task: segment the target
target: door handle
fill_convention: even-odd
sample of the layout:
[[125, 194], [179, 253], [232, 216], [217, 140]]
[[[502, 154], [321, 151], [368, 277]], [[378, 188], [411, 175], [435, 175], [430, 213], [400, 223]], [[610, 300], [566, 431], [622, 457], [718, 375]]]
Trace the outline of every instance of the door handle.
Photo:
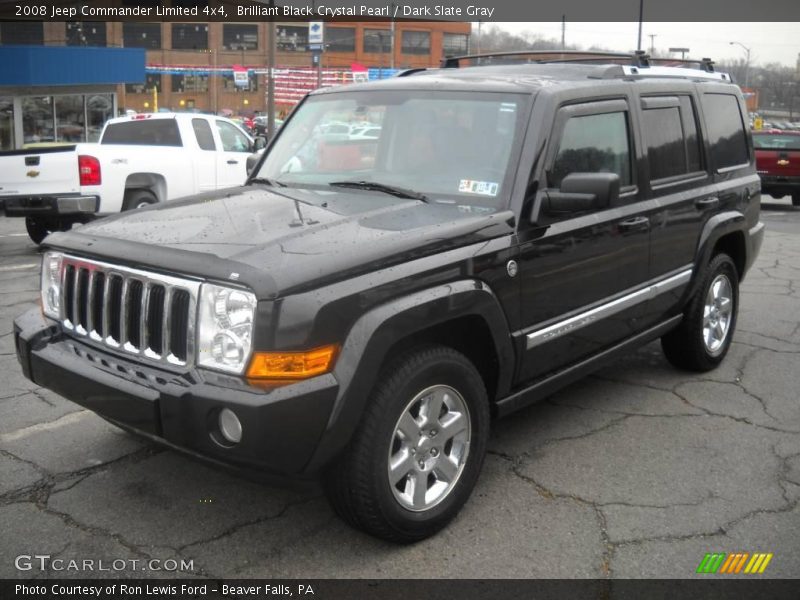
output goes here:
[[619, 223], [619, 226], [622, 231], [634, 231], [642, 229], [648, 229], [650, 221], [648, 217], [643, 217], [643, 216], [626, 220]]
[[227, 160], [227, 164], [231, 165], [236, 164], [238, 164], [238, 161], [233, 159], [229, 159], [231, 160]]
[[719, 199], [716, 197], [708, 197], [708, 198], [697, 200], [695, 203], [695, 207], [699, 210], [704, 210], [717, 207], [719, 204]]

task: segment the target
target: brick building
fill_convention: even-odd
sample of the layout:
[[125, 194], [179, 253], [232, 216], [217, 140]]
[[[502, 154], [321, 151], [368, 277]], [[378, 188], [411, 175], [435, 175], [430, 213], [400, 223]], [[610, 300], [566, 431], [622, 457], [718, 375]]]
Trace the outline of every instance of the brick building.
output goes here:
[[[270, 27], [267, 22], [239, 23], [204, 22], [192, 23], [120, 22], [0, 23], [0, 45], [15, 44], [126, 47], [145, 48], [147, 71], [145, 82], [117, 86], [117, 103], [119, 107], [141, 111], [153, 110], [156, 106], [173, 110], [192, 109], [219, 112], [227, 109], [235, 113], [249, 113], [266, 110], [266, 78], [265, 69]], [[382, 69], [437, 65], [443, 56], [466, 53], [469, 47], [470, 24], [465, 22], [399, 22], [395, 24], [393, 45], [391, 24], [387, 22], [343, 22], [326, 25], [324, 50], [321, 61], [323, 68], [349, 70], [352, 63]], [[276, 66], [281, 67], [310, 67], [312, 58], [308, 46], [308, 24], [303, 22], [277, 23], [276, 30]]]

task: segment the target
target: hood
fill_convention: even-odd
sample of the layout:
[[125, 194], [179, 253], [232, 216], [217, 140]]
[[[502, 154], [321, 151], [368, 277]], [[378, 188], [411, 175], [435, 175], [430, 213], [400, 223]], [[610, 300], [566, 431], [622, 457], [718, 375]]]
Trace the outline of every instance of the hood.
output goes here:
[[185, 199], [110, 217], [65, 233], [51, 235], [45, 244], [113, 260], [206, 278], [242, 281], [264, 297], [272, 297], [341, 279], [513, 232], [513, 217], [510, 211], [496, 213], [472, 206], [407, 200], [380, 193], [348, 190], [317, 190], [250, 185]]

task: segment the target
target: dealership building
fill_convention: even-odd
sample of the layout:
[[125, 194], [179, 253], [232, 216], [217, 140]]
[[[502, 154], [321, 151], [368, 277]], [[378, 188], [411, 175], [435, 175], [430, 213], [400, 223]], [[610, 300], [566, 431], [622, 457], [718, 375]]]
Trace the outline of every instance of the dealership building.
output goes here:
[[[265, 111], [267, 82], [266, 55], [269, 42], [269, 23], [171, 22], [83, 22], [0, 22], [0, 148], [7, 149], [34, 142], [95, 141], [104, 120], [128, 108], [138, 112], [158, 110], [195, 110], [219, 113], [248, 114]], [[458, 22], [346, 22], [326, 25], [319, 63], [322, 78], [313, 67], [308, 22], [276, 23], [277, 105], [283, 113], [308, 89], [315, 87], [319, 76], [325, 86], [352, 81], [352, 70], [357, 67], [381, 78], [397, 69], [436, 66], [445, 55], [465, 54], [469, 49], [470, 23]]]

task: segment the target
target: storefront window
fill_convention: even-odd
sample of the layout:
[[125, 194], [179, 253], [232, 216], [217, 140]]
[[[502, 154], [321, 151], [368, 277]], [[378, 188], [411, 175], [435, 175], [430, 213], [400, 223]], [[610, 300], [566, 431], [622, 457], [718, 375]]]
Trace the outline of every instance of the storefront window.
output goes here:
[[208, 75], [193, 75], [191, 74], [181, 75], [176, 74], [172, 76], [172, 91], [176, 93], [204, 93], [208, 91]]
[[22, 99], [23, 137], [23, 143], [55, 142], [53, 100], [52, 96], [41, 96], [39, 97], [26, 97]]
[[85, 124], [84, 99], [82, 95], [55, 96], [56, 116], [56, 141], [61, 142], [81, 142], [85, 140]]
[[14, 141], [13, 106], [13, 101], [9, 98], [0, 98], [0, 151], [10, 150], [15, 148]]
[[86, 96], [86, 105], [88, 142], [97, 142], [103, 127], [106, 121], [113, 117], [113, 94], [99, 94], [95, 95]]

